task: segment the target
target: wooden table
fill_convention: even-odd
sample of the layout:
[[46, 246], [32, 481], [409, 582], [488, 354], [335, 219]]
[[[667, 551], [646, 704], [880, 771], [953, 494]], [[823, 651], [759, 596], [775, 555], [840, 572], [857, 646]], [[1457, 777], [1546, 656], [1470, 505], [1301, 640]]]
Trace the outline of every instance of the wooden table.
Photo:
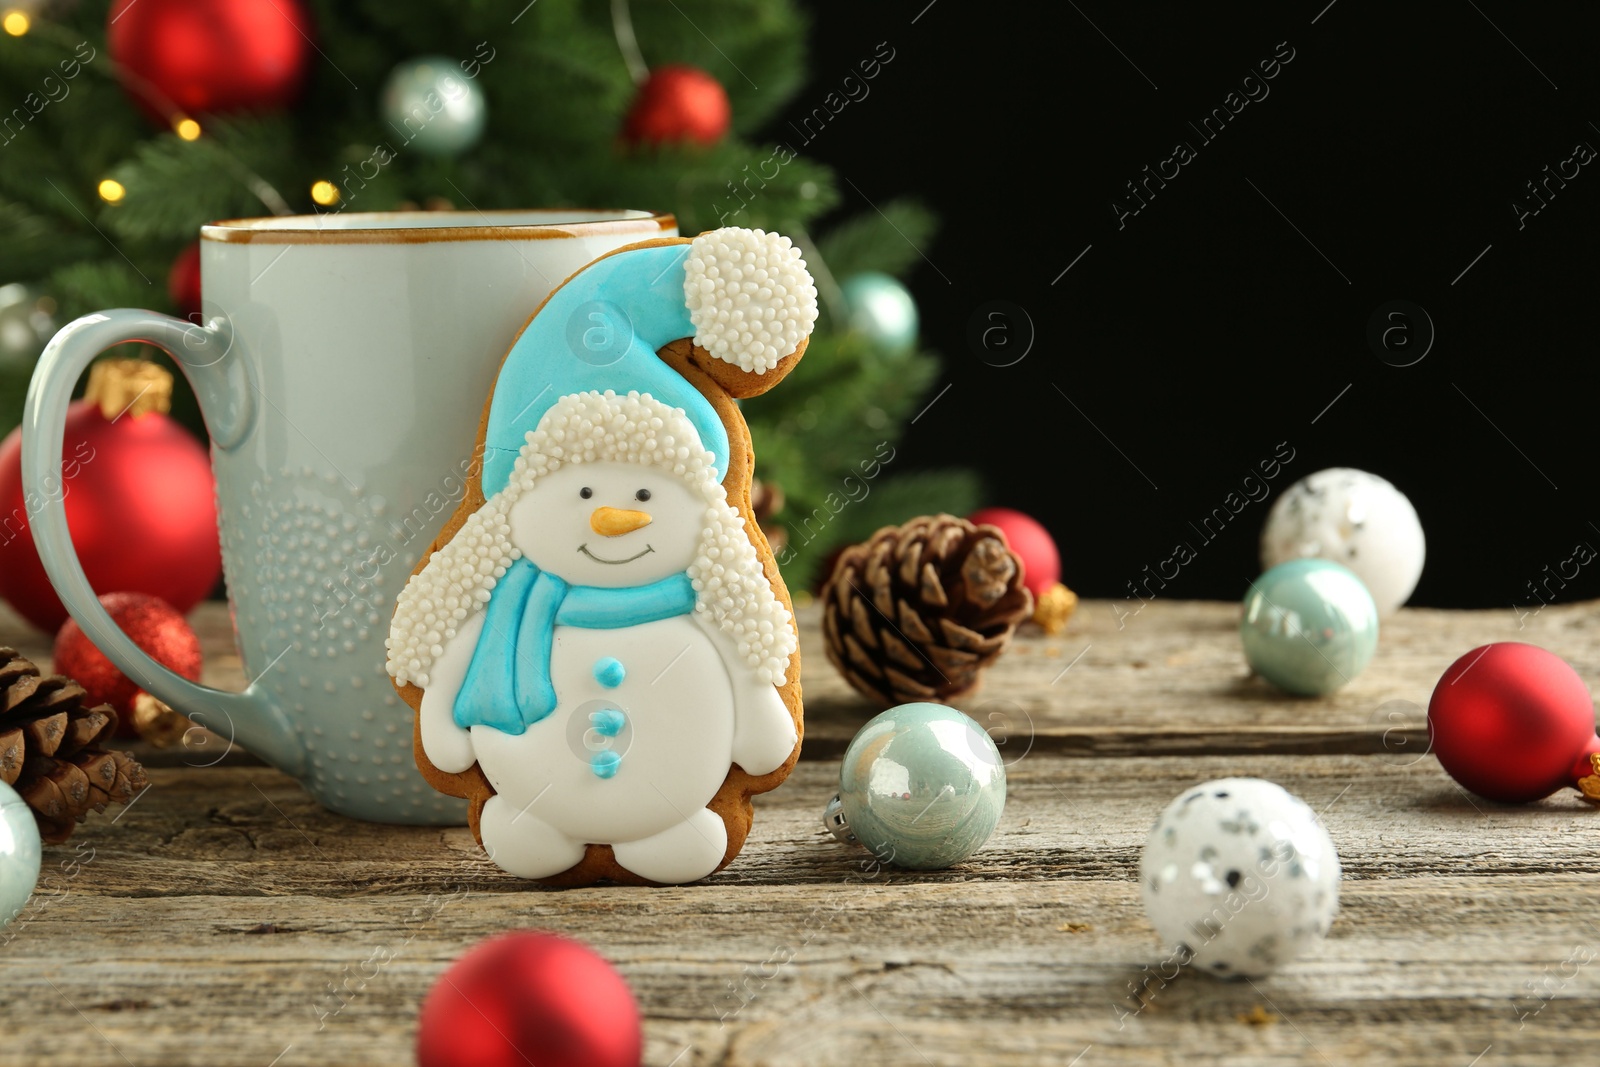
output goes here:
[[[837, 755], [869, 711], [851, 696], [821, 654], [814, 609], [804, 613], [807, 756], [783, 789], [759, 799], [754, 833], [739, 860], [709, 882], [684, 888], [547, 891], [520, 883], [486, 862], [465, 829], [400, 828], [355, 822], [320, 811], [291, 779], [237, 755], [210, 769], [186, 768], [182, 752], [143, 750], [153, 786], [123, 815], [94, 817], [69, 844], [47, 850], [45, 876], [29, 911], [1, 933], [0, 1064], [399, 1065], [411, 1062], [417, 1005], [444, 966], [481, 938], [517, 926], [559, 930], [582, 938], [619, 966], [646, 1013], [646, 1062], [653, 1065], [992, 1064], [1552, 1064], [1590, 1060], [1600, 1038], [1597, 813], [1570, 794], [1518, 809], [1469, 798], [1424, 754], [1423, 709], [1436, 677], [1459, 654], [1487, 640], [1529, 640], [1563, 655], [1588, 679], [1600, 678], [1600, 614], [1592, 604], [1549, 608], [1520, 622], [1514, 612], [1405, 611], [1387, 624], [1378, 656], [1364, 676], [1326, 700], [1287, 699], [1245, 673], [1231, 604], [1152, 602], [1134, 617], [1090, 601], [1061, 636], [1026, 635], [995, 668], [981, 697], [963, 706], [1004, 739], [1010, 801], [994, 840], [970, 863], [949, 872], [868, 874], [863, 857], [830, 839], [818, 818], [837, 781]], [[1265, 981], [1221, 982], [1202, 975], [1154, 976], [1162, 956], [1134, 880], [1143, 836], [1161, 808], [1188, 783], [1236, 773], [1277, 780], [1321, 812], [1344, 860], [1343, 908], [1322, 948]], [[243, 685], [221, 607], [197, 612], [213, 684]], [[0, 638], [46, 655], [14, 618], [0, 619]]]

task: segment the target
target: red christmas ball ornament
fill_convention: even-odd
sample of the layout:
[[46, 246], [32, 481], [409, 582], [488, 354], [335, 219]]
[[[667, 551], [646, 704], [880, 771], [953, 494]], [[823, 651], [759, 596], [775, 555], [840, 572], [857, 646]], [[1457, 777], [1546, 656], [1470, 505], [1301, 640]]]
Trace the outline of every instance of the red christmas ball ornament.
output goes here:
[[[101, 361], [92, 367], [86, 398], [69, 405], [63, 444], [63, 469], [40, 489], [36, 507], [48, 496], [63, 501], [71, 537], [92, 588], [99, 592], [138, 592], [160, 597], [180, 612], [187, 612], [214, 588], [221, 566], [213, 476], [205, 446], [166, 415], [172, 388], [171, 374], [154, 364], [136, 360]], [[31, 536], [21, 474], [21, 429], [0, 442], [0, 596], [38, 628], [54, 633], [68, 616], [46, 575]]]
[[[187, 679], [198, 681], [202, 668], [201, 643], [181, 613], [159, 598], [143, 594], [122, 592], [103, 595], [98, 600], [121, 629], [152, 658]], [[134, 702], [142, 690], [93, 645], [75, 620], [69, 619], [58, 632], [54, 647], [54, 672], [71, 676], [88, 692], [90, 706], [108, 703], [119, 713], [119, 735], [137, 736], [134, 721]]]
[[1061, 569], [1059, 552], [1053, 539], [1045, 527], [1031, 517], [1017, 510], [1000, 507], [992, 507], [979, 510], [968, 517], [973, 524], [988, 524], [1001, 530], [1012, 550], [1024, 565], [1024, 583], [1037, 600], [1059, 583]]
[[1448, 668], [1434, 689], [1428, 713], [1431, 748], [1446, 771], [1463, 787], [1487, 799], [1516, 804], [1541, 799], [1568, 785], [1579, 789], [1586, 795], [1600, 800], [1600, 761], [1591, 758], [1600, 752], [1594, 709], [1587, 686], [1573, 669], [1559, 657], [1538, 647], [1514, 641], [1486, 645], [1465, 654]]
[[419, 1020], [417, 1063], [421, 1067], [639, 1067], [642, 1058], [642, 1039], [639, 1008], [626, 982], [604, 959], [582, 943], [552, 934], [524, 931], [499, 936], [478, 944], [445, 970], [424, 1001]]
[[702, 70], [683, 64], [667, 64], [653, 69], [639, 91], [624, 120], [622, 131], [623, 140], [630, 145], [659, 145], [681, 143], [713, 145], [727, 134], [731, 123], [731, 107], [725, 90], [717, 80]]
[[305, 78], [312, 41], [313, 24], [300, 0], [113, 0], [108, 13], [107, 44], [125, 90], [140, 109], [164, 126], [182, 117], [244, 110], [263, 111], [280, 109], [294, 100]]
[[167, 278], [167, 287], [169, 296], [184, 318], [190, 318], [201, 311], [201, 291], [200, 246], [198, 240], [188, 245], [173, 262]]

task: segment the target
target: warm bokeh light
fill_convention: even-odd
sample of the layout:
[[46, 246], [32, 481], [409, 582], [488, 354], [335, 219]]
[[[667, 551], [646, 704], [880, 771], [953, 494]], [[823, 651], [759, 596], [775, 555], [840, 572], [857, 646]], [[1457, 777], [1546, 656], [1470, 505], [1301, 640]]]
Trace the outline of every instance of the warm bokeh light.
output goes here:
[[186, 141], [193, 141], [199, 138], [201, 134], [201, 126], [195, 119], [184, 117], [174, 124], [175, 131], [180, 138]]
[[10, 35], [20, 37], [27, 33], [31, 26], [31, 21], [28, 15], [21, 11], [14, 10], [6, 12], [0, 20], [0, 26]]
[[338, 202], [340, 195], [337, 189], [332, 183], [325, 180], [318, 180], [311, 186], [310, 194], [315, 203], [324, 206], [329, 206]]
[[121, 183], [108, 178], [101, 181], [98, 186], [98, 195], [105, 201], [109, 203], [116, 203], [122, 200], [126, 194], [125, 188]]

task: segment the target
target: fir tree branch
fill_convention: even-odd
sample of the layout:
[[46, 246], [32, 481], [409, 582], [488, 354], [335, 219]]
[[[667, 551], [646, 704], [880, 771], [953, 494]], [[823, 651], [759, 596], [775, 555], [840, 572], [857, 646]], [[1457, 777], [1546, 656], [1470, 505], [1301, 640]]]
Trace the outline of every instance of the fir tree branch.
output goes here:
[[52, 272], [44, 281], [44, 288], [57, 300], [60, 320], [69, 320], [96, 310], [123, 307], [165, 309], [168, 303], [164, 290], [140, 277], [135, 269], [118, 257], [94, 260], [81, 260]]
[[9, 280], [39, 278], [55, 269], [97, 253], [92, 236], [62, 226], [59, 221], [16, 201], [0, 196], [0, 279]]
[[215, 123], [211, 133], [191, 143], [165, 133], [140, 144], [132, 158], [116, 167], [112, 176], [126, 188], [125, 200], [102, 211], [108, 228], [125, 237], [177, 240], [193, 240], [202, 224], [216, 219], [258, 214], [277, 205], [260, 191], [264, 181], [250, 163], [258, 159], [265, 164], [288, 156], [289, 140], [287, 128], [277, 120], [254, 120], [237, 124]]
[[917, 250], [931, 243], [937, 232], [937, 221], [932, 212], [915, 200], [899, 199], [882, 205], [882, 212], [875, 210], [859, 213], [819, 238], [819, 248], [835, 275], [841, 278], [866, 271], [878, 271], [892, 275], [903, 275], [921, 259]]

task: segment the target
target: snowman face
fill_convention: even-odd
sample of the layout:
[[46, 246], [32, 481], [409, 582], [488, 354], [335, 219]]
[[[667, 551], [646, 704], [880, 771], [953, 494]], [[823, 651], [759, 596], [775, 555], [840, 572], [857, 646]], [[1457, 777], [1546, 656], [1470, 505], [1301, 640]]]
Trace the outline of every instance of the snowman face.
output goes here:
[[543, 477], [520, 497], [509, 513], [512, 541], [535, 566], [572, 584], [615, 588], [647, 584], [686, 570], [696, 557], [708, 506], [680, 477], [651, 467], [621, 462], [605, 461], [568, 464]]

